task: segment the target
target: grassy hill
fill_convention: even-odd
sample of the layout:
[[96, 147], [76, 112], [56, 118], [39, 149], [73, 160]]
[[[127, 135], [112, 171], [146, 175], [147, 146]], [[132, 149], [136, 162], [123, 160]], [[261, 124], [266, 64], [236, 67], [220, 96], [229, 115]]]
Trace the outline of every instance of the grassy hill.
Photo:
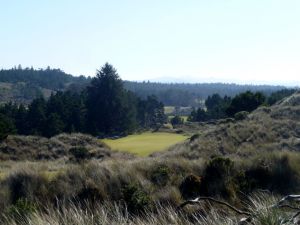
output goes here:
[[11, 101], [18, 103], [28, 104], [35, 98], [42, 96], [48, 98], [52, 92], [53, 92], [71, 89], [74, 91], [81, 90], [83, 86], [90, 82], [90, 78], [82, 76], [76, 77], [66, 73], [59, 69], [40, 69], [36, 70], [32, 68], [14, 68], [7, 70], [0, 70], [0, 104]]
[[300, 94], [299, 92], [270, 107], [260, 107], [256, 110], [248, 115], [242, 120], [221, 120], [214, 123], [209, 123], [187, 124], [182, 128], [187, 130], [192, 129], [196, 134], [188, 141], [180, 145], [176, 145], [167, 152], [161, 153], [164, 157], [182, 157], [194, 159], [197, 158], [210, 157], [214, 155], [225, 156], [239, 156], [244, 157], [259, 154], [263, 152], [276, 151], [300, 151]]
[[86, 150], [86, 158], [90, 160], [93, 159], [100, 160], [104, 160], [108, 159], [121, 157], [122, 158], [134, 158], [130, 154], [120, 153], [111, 150], [107, 145], [102, 142], [91, 136], [78, 133], [79, 134], [61, 134], [48, 139], [43, 137], [35, 136], [20, 136], [16, 135], [8, 136], [7, 139], [0, 143], [0, 161], [14, 160], [15, 161], [50, 161], [59, 160], [63, 159], [65, 161], [74, 160], [74, 154], [72, 154], [72, 149], [82, 149]]
[[[186, 200], [201, 196], [212, 197], [220, 201], [224, 201], [253, 215], [253, 224], [282, 224], [295, 214], [288, 209], [270, 207], [283, 195], [300, 192], [300, 154], [299, 150], [300, 126], [300, 93], [296, 93], [271, 107], [261, 107], [249, 114], [245, 118], [227, 119], [205, 123], [188, 123], [179, 129], [195, 134], [189, 139], [172, 147], [169, 151], [156, 153], [149, 157], [135, 157], [129, 154], [115, 152], [109, 149], [107, 145], [92, 137], [80, 134], [69, 135], [63, 134], [50, 139], [38, 137], [9, 136], [0, 146], [0, 209], [0, 224], [29, 224], [56, 224], [62, 221], [66, 224], [171, 224], [236, 224], [243, 217], [226, 206], [204, 201], [195, 205], [188, 206], [179, 212], [177, 207]], [[83, 160], [74, 160], [73, 147], [88, 149], [88, 157]], [[138, 137], [146, 137], [146, 140], [140, 138], [140, 143], [147, 142], [148, 136], [143, 134], [126, 137], [123, 144], [134, 144], [139, 141]], [[158, 139], [153, 140], [154, 145]], [[23, 213], [21, 218], [18, 213]]]

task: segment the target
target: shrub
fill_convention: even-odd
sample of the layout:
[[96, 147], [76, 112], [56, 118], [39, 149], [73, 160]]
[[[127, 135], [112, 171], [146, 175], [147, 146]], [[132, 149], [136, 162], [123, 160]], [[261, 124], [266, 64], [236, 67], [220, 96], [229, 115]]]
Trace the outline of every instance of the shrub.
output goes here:
[[0, 113], [0, 142], [7, 138], [8, 135], [10, 134], [14, 134], [16, 131], [14, 124], [12, 120], [6, 116]]
[[288, 156], [284, 155], [283, 157], [272, 159], [272, 162], [266, 162], [266, 160], [262, 160], [259, 164], [254, 166], [255, 167], [249, 168], [246, 172], [246, 178], [249, 185], [249, 189], [252, 190], [259, 188], [262, 189], [269, 189], [267, 190], [278, 192], [282, 194], [287, 194], [294, 191], [297, 187], [299, 185], [299, 181], [297, 172], [290, 164], [290, 160]]
[[240, 111], [242, 112], [238, 112], [234, 114], [234, 119], [237, 120], [242, 120], [246, 119], [249, 114], [249, 112], [245, 111]]
[[72, 167], [66, 171], [62, 173], [60, 173], [52, 179], [48, 186], [49, 192], [49, 197], [53, 202], [57, 203], [57, 201], [62, 201], [71, 200], [78, 193], [84, 188], [85, 180], [86, 178], [84, 172], [81, 168], [72, 168]]
[[184, 179], [179, 188], [182, 195], [184, 199], [187, 199], [194, 198], [198, 196], [199, 196], [201, 189], [201, 177], [191, 174]]
[[17, 220], [17, 221], [21, 221], [28, 218], [31, 214], [37, 211], [37, 206], [33, 202], [29, 201], [25, 198], [21, 198], [17, 200], [15, 204], [9, 207], [7, 211], [8, 216]]
[[102, 196], [100, 191], [96, 186], [96, 185], [91, 182], [88, 182], [79, 192], [76, 196], [75, 199], [77, 201], [79, 201], [79, 203], [84, 204], [88, 203], [89, 204], [94, 204], [98, 201], [103, 201], [103, 196]]
[[123, 200], [124, 200], [128, 208], [129, 212], [136, 213], [144, 211], [151, 206], [151, 199], [149, 195], [145, 192], [136, 184], [130, 184], [125, 186], [122, 191], [123, 196]]
[[181, 117], [177, 115], [173, 117], [173, 119], [172, 117], [170, 121], [173, 126], [175, 125], [179, 125], [184, 123], [183, 117], [182, 119]]
[[79, 161], [89, 158], [90, 155], [88, 150], [84, 147], [73, 147], [75, 148], [71, 148], [69, 151], [77, 161]]
[[200, 137], [200, 134], [195, 134], [190, 137], [190, 142], [192, 142]]
[[167, 183], [170, 177], [169, 178], [170, 170], [167, 166], [162, 165], [157, 167], [152, 171], [151, 178], [152, 182], [156, 184], [161, 186], [165, 186]]
[[226, 158], [217, 157], [217, 158], [212, 159], [208, 164], [204, 172], [204, 174], [202, 190], [206, 195], [213, 196], [220, 195], [223, 197], [231, 199], [235, 198], [235, 197], [237, 186], [234, 178], [236, 174], [236, 171], [234, 171], [234, 163], [230, 159]]
[[43, 199], [48, 196], [47, 195], [47, 180], [43, 177], [38, 175], [25, 172], [22, 172], [15, 174], [8, 178], [8, 185], [10, 192], [10, 199], [13, 204], [15, 204], [20, 199], [26, 199], [29, 201], [34, 201], [39, 199]]

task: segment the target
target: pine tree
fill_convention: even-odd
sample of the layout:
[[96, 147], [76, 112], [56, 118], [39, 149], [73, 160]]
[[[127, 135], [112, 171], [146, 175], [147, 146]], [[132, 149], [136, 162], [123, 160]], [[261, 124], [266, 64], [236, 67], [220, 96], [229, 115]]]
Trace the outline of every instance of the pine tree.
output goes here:
[[8, 117], [2, 114], [0, 114], [0, 142], [4, 140], [9, 134], [14, 134], [16, 132], [14, 124], [12, 120]]
[[97, 73], [97, 76], [91, 81], [91, 85], [87, 89], [87, 129], [93, 134], [101, 134], [127, 133], [131, 131], [135, 128], [136, 120], [136, 106], [130, 94], [124, 89], [122, 81], [117, 73], [116, 69], [110, 64], [106, 63]]

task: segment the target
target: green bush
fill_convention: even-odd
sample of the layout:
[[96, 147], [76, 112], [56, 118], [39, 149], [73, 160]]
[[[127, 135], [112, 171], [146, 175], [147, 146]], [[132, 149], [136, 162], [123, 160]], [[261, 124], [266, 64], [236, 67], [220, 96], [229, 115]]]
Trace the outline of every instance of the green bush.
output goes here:
[[20, 199], [27, 199], [28, 201], [32, 201], [41, 200], [47, 197], [48, 193], [47, 189], [48, 185], [47, 180], [43, 177], [36, 174], [32, 174], [27, 172], [22, 172], [11, 175], [8, 179], [8, 186], [10, 193], [10, 200], [14, 205]]
[[237, 120], [242, 120], [246, 119], [249, 114], [249, 112], [245, 111], [240, 111], [242, 112], [238, 112], [234, 114], [234, 119]]
[[100, 191], [94, 184], [89, 182], [89, 183], [84, 186], [79, 192], [76, 196], [75, 199], [77, 201], [81, 204], [87, 204], [85, 203], [92, 204], [92, 205], [96, 203], [96, 202], [103, 201], [103, 197]]
[[84, 147], [73, 147], [75, 148], [71, 148], [69, 151], [77, 161], [82, 161], [80, 160], [88, 159], [90, 156], [89, 151]]
[[183, 117], [182, 119], [181, 117], [177, 115], [173, 117], [173, 119], [172, 117], [170, 121], [173, 126], [175, 125], [179, 125], [184, 123]]
[[156, 184], [160, 186], [165, 186], [167, 183], [170, 177], [170, 169], [166, 166], [162, 165], [157, 167], [152, 171], [151, 177], [151, 181]]
[[200, 134], [195, 134], [190, 137], [190, 142], [192, 142], [200, 137]]
[[271, 191], [277, 192], [281, 194], [288, 194], [291, 192], [295, 191], [299, 184], [299, 180], [297, 171], [290, 165], [290, 161], [288, 156], [284, 156], [277, 158], [267, 161], [268, 160], [263, 160], [258, 164], [250, 168], [246, 172], [246, 178], [249, 185], [249, 190], [251, 191], [257, 189], [267, 189]]
[[179, 188], [182, 196], [185, 199], [189, 199], [194, 198], [200, 195], [201, 191], [201, 177], [192, 174], [185, 177]]
[[0, 142], [6, 139], [9, 134], [13, 134], [16, 133], [15, 125], [14, 124], [12, 120], [8, 117], [0, 113]]
[[123, 196], [123, 200], [124, 200], [128, 208], [129, 212], [136, 213], [144, 211], [152, 205], [151, 197], [136, 184], [130, 184], [125, 186], [122, 191]]
[[234, 199], [235, 197], [238, 186], [235, 181], [234, 177], [235, 177], [237, 173], [234, 168], [234, 162], [227, 158], [218, 157], [213, 159], [208, 163], [206, 168], [204, 172], [203, 184], [201, 189], [203, 194], [211, 196], [219, 196], [230, 199]]

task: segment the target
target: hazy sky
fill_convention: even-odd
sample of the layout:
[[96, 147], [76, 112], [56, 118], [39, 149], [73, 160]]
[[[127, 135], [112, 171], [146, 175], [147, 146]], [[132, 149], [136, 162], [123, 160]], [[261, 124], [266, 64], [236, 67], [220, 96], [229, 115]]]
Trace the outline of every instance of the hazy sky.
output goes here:
[[115, 66], [123, 79], [136, 80], [146, 80], [156, 78], [173, 78], [177, 80], [194, 81], [219, 81], [281, 83], [300, 84], [300, 0], [294, 0], [152, 0], [93, 0], [22, 0], [14, 1], [0, 0], [0, 68], [9, 68], [19, 64], [30, 67], [40, 68], [49, 65], [75, 75], [94, 75], [96, 70], [102, 66], [105, 62], [109, 62]]

